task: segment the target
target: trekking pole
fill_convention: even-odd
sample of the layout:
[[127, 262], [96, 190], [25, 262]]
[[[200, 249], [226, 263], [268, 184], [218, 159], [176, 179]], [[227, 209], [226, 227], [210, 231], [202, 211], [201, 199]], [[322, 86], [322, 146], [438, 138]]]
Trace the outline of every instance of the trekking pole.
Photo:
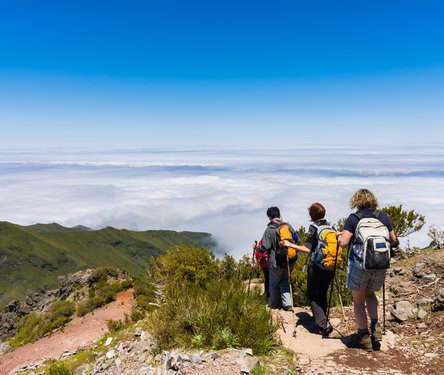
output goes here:
[[385, 309], [385, 282], [384, 280], [383, 287], [383, 333], [385, 336], [386, 332], [386, 326]]
[[254, 255], [257, 244], [257, 241], [255, 241], [255, 244], [253, 249], [252, 260], [250, 267], [249, 279], [248, 281], [247, 296], [249, 295], [250, 289], [251, 279], [253, 270], [254, 260], [255, 256]]
[[296, 330], [295, 315], [293, 309], [294, 306], [292, 289], [291, 278], [290, 261], [289, 263], [288, 250], [287, 253], [287, 262], [288, 278], [290, 293], [291, 308], [292, 320], [293, 333], [292, 334], [293, 337], [296, 337]]
[[337, 277], [337, 275], [334, 276], [334, 277], [338, 295], [339, 300], [343, 317], [346, 326], [346, 330], [347, 336], [349, 333], [348, 322], [346, 317], [342, 300], [340, 287], [339, 284]]
[[333, 277], [332, 279], [330, 293], [328, 305], [326, 317], [327, 318], [327, 322], [329, 322], [329, 316], [332, 298], [333, 292], [335, 275], [336, 275], [337, 262], [339, 247], [339, 242], [337, 242], [336, 252], [335, 257], [333, 272]]

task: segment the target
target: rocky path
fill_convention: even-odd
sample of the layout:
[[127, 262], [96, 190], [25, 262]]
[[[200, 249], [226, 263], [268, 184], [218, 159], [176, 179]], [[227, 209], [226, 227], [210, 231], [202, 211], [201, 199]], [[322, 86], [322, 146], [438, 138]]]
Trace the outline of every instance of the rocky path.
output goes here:
[[[388, 330], [384, 337], [380, 350], [367, 353], [361, 350], [346, 347], [349, 342], [346, 327], [340, 322], [344, 321], [337, 317], [332, 318], [331, 322], [341, 333], [335, 330], [329, 338], [324, 338], [315, 332], [309, 308], [296, 308], [294, 313], [280, 311], [274, 312], [274, 318], [279, 321], [281, 327], [278, 332], [283, 345], [297, 356], [298, 368], [298, 373], [304, 374], [395, 374], [399, 375], [406, 374], [415, 374], [414, 370], [401, 353], [396, 350], [396, 336]], [[355, 327], [350, 327], [350, 335]], [[349, 310], [347, 315], [352, 314]]]
[[50, 336], [44, 338], [33, 344], [28, 344], [13, 351], [0, 356], [0, 374], [7, 374], [12, 370], [31, 363], [40, 363], [47, 359], [54, 358], [58, 358], [66, 351], [73, 351], [90, 344], [98, 339], [108, 331], [107, 326], [107, 320], [119, 320], [124, 319], [125, 314], [130, 314], [134, 301], [134, 291], [130, 289], [117, 295], [115, 301], [81, 318], [75, 318], [62, 330], [56, 332]]

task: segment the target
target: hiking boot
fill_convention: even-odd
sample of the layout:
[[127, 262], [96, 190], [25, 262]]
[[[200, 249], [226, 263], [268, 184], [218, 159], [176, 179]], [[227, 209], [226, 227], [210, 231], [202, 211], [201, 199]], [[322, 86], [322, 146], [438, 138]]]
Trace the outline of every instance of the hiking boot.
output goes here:
[[382, 340], [382, 331], [381, 326], [379, 323], [375, 323], [377, 324], [371, 325], [370, 330], [372, 340], [377, 342], [381, 342]]
[[293, 312], [293, 307], [290, 305], [286, 305], [288, 306], [284, 306], [281, 308], [285, 311], [289, 311]]
[[358, 332], [352, 335], [351, 336], [351, 347], [355, 348], [359, 348], [369, 352], [373, 350], [372, 342], [371, 339], [370, 334], [366, 333], [367, 334], [362, 334]]
[[321, 332], [322, 337], [329, 337], [329, 335], [333, 332], [333, 328], [331, 324], [327, 323], [327, 326], [324, 328], [320, 330], [320, 334]]

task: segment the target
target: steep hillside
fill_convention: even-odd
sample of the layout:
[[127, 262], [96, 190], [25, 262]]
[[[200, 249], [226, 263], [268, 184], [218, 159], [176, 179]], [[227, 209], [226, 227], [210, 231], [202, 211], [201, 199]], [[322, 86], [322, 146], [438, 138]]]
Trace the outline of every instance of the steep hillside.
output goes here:
[[28, 290], [38, 290], [44, 288], [52, 288], [57, 286], [57, 276], [92, 267], [111, 266], [120, 268], [136, 276], [142, 275], [151, 256], [157, 256], [165, 250], [176, 245], [210, 246], [214, 245], [209, 234], [205, 233], [165, 231], [167, 230], [137, 232], [109, 227], [99, 230], [91, 230], [85, 227], [66, 228], [57, 224], [38, 224], [27, 227], [0, 221], [0, 312], [11, 299], [23, 298]]

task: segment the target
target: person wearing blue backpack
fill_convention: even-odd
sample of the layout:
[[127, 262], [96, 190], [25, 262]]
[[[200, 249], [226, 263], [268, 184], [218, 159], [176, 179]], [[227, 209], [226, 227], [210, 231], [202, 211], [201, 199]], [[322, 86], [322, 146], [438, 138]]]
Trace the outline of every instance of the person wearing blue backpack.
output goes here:
[[[378, 316], [378, 302], [375, 292], [381, 289], [385, 281], [386, 271], [390, 264], [391, 245], [396, 247], [399, 243], [394, 232], [389, 216], [378, 210], [378, 203], [374, 194], [366, 189], [359, 189], [350, 200], [350, 208], [356, 208], [357, 212], [350, 215], [346, 220], [343, 231], [338, 233], [338, 241], [341, 247], [345, 247], [350, 243], [352, 243], [348, 264], [346, 283], [347, 288], [351, 290], [353, 299], [354, 313], [358, 331], [351, 336], [351, 346], [369, 351], [379, 348], [382, 337], [382, 332]], [[369, 329], [367, 313], [370, 318], [370, 329]]]

